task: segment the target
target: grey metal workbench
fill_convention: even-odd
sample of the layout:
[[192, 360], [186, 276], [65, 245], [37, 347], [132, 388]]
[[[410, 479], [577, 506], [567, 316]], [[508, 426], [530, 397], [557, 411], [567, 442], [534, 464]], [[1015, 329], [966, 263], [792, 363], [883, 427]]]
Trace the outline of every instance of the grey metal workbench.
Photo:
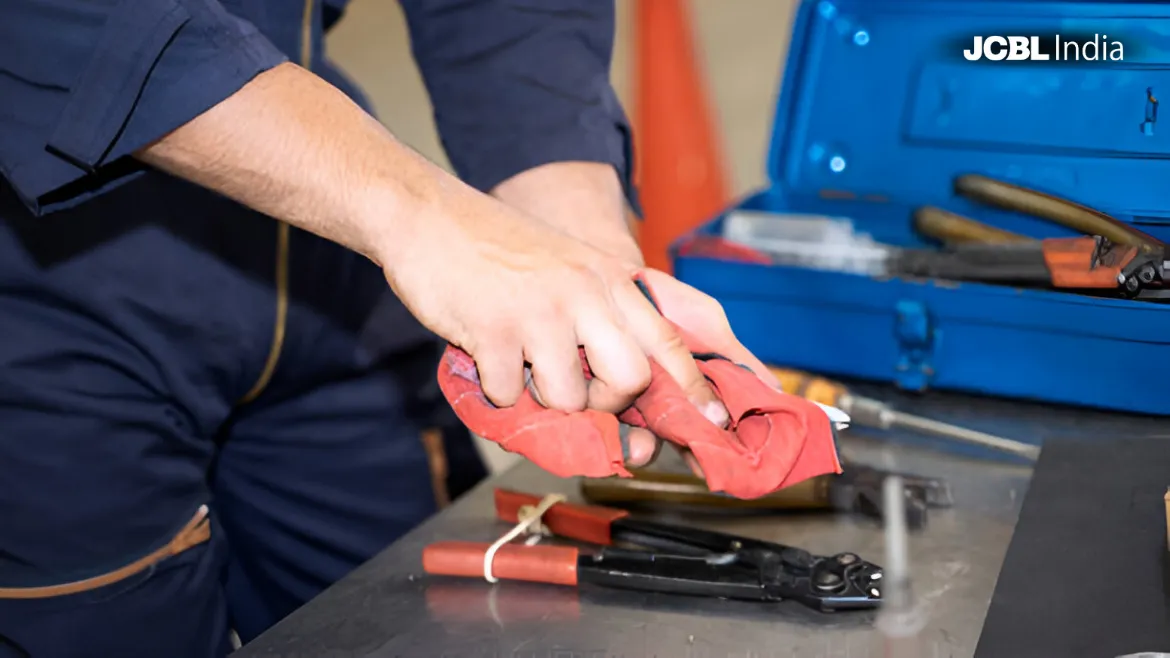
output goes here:
[[[423, 545], [441, 538], [491, 542], [507, 528], [493, 520], [492, 488], [500, 486], [536, 493], [558, 491], [577, 496], [576, 482], [556, 479], [525, 463], [485, 483], [244, 648], [234, 656], [428, 658], [858, 658], [883, 656], [874, 643], [871, 613], [818, 614], [790, 603], [768, 605], [604, 590], [433, 578], [422, 573], [420, 555]], [[858, 461], [950, 479], [957, 501], [954, 509], [932, 512], [928, 527], [911, 538], [911, 562], [918, 592], [929, 603], [928, 658], [971, 658], [1031, 473], [1030, 467], [945, 454], [934, 441], [904, 436], [897, 446], [854, 432], [843, 442], [846, 455]], [[1165, 420], [935, 394], [919, 398], [873, 388], [859, 391], [892, 401], [900, 408], [1016, 439], [1035, 441], [1050, 437], [1081, 437], [1089, 439], [1170, 434]], [[823, 554], [853, 550], [880, 564], [883, 560], [882, 533], [872, 521], [844, 516], [803, 516], [725, 519], [689, 517], [683, 522], [800, 546]]]

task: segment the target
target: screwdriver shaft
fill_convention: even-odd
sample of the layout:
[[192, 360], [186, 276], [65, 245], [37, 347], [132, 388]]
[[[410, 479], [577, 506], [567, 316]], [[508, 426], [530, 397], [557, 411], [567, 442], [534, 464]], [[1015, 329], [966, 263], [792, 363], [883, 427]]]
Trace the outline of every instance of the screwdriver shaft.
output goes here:
[[1039, 447], [977, 431], [921, 417], [894, 411], [893, 426], [905, 428], [944, 437], [969, 444], [981, 446], [1013, 454], [1034, 461], [1039, 457]]
[[854, 424], [882, 429], [903, 428], [988, 448], [1016, 455], [1032, 461], [1036, 460], [1039, 454], [1039, 448], [1025, 443], [897, 411], [883, 401], [851, 395], [842, 396], [839, 402], [840, 408], [848, 414]]
[[848, 414], [853, 425], [889, 430], [896, 427], [913, 430], [1011, 454], [1033, 461], [1039, 457], [1039, 448], [1029, 444], [897, 411], [882, 401], [853, 395], [842, 384], [797, 370], [772, 367], [770, 371], [778, 378], [784, 391], [820, 403], [836, 407]]

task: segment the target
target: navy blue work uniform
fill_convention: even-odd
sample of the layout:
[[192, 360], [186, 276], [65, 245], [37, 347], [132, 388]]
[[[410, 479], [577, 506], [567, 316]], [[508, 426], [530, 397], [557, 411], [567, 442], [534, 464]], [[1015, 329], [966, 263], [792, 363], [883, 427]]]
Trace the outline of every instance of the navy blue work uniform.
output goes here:
[[[419, 432], [450, 419], [433, 383], [439, 345], [392, 296], [378, 267], [354, 253], [142, 165], [128, 156], [200, 114], [286, 59], [312, 69], [364, 104], [361, 94], [324, 58], [322, 36], [344, 11], [344, 0], [1, 0], [0, 13], [0, 657], [204, 658], [226, 654], [230, 628], [246, 642], [417, 524], [435, 509], [430, 467]], [[459, 176], [483, 191], [526, 169], [557, 160], [612, 163], [629, 186], [630, 142], [626, 120], [608, 81], [614, 22], [613, 2], [598, 0], [403, 0], [414, 53], [430, 93], [443, 143]], [[182, 539], [205, 507], [210, 511], [202, 542]]]

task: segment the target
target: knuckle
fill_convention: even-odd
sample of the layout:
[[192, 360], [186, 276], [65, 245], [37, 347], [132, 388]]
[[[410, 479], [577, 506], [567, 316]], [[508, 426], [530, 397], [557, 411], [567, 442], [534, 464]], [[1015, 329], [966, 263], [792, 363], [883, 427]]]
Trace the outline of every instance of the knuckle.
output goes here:
[[468, 349], [474, 353], [493, 354], [498, 353], [502, 349], [507, 349], [513, 342], [513, 329], [507, 317], [501, 317], [497, 314], [490, 314], [467, 324], [466, 333], [469, 339]]
[[[494, 384], [503, 381], [512, 381], [518, 378], [519, 372], [512, 372], [513, 355], [517, 355], [519, 345], [509, 340], [501, 337], [494, 339], [485, 339], [476, 341], [468, 351], [472, 356], [482, 379], [489, 380]], [[518, 360], [515, 367], [522, 365]]]
[[638, 266], [626, 259], [607, 255], [597, 260], [595, 266], [608, 277], [623, 283], [629, 282], [641, 270]]
[[528, 347], [554, 339], [566, 332], [564, 312], [558, 307], [553, 299], [549, 298], [535, 303], [523, 314], [522, 330], [524, 338], [525, 346]]
[[654, 331], [655, 339], [659, 347], [664, 353], [671, 354], [678, 354], [684, 352], [689, 353], [689, 349], [681, 333], [677, 331], [665, 320], [657, 317], [654, 326]]
[[513, 382], [508, 382], [506, 378], [503, 379], [494, 377], [490, 378], [483, 378], [481, 375], [481, 386], [485, 396], [494, 404], [501, 407], [511, 407], [517, 403], [523, 389], [521, 386], [515, 386]]
[[651, 375], [648, 363], [642, 360], [641, 364], [630, 364], [631, 367], [621, 369], [615, 372], [611, 381], [607, 383], [612, 392], [622, 397], [631, 398], [638, 396], [647, 389], [651, 381]]
[[595, 274], [590, 267], [583, 263], [575, 262], [566, 263], [559, 275], [555, 277], [556, 281], [556, 287], [561, 287], [575, 290], [587, 287], [591, 279], [595, 278]]
[[[544, 378], [532, 387], [534, 396], [542, 405], [548, 408], [569, 412], [579, 411], [585, 408], [584, 382], [582, 381], [579, 386], [571, 379], [572, 373], [557, 373], [554, 378]], [[581, 392], [576, 391], [580, 388]]]
[[615, 275], [611, 268], [604, 265], [589, 265], [581, 263], [570, 266], [567, 278], [568, 284], [580, 295], [600, 298], [608, 295], [614, 284], [622, 278]]

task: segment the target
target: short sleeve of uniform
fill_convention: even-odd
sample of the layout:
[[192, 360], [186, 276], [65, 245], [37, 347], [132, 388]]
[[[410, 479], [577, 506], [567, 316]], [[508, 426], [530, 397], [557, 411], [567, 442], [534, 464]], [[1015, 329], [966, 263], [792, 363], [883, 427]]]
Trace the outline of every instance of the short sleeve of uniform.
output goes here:
[[409, 25], [413, 52], [430, 95], [441, 140], [456, 172], [471, 185], [486, 192], [516, 173], [544, 164], [561, 161], [607, 162], [616, 168], [632, 207], [638, 208], [631, 179], [633, 153], [629, 123], [609, 80], [614, 39], [615, 13], [614, 0], [401, 0]]
[[260, 73], [286, 60], [283, 54], [250, 23], [229, 13], [217, 0], [1, 0], [0, 13], [0, 171], [32, 211], [39, 214], [75, 204], [127, 180], [144, 167], [128, 155], [162, 137], [227, 98]]

